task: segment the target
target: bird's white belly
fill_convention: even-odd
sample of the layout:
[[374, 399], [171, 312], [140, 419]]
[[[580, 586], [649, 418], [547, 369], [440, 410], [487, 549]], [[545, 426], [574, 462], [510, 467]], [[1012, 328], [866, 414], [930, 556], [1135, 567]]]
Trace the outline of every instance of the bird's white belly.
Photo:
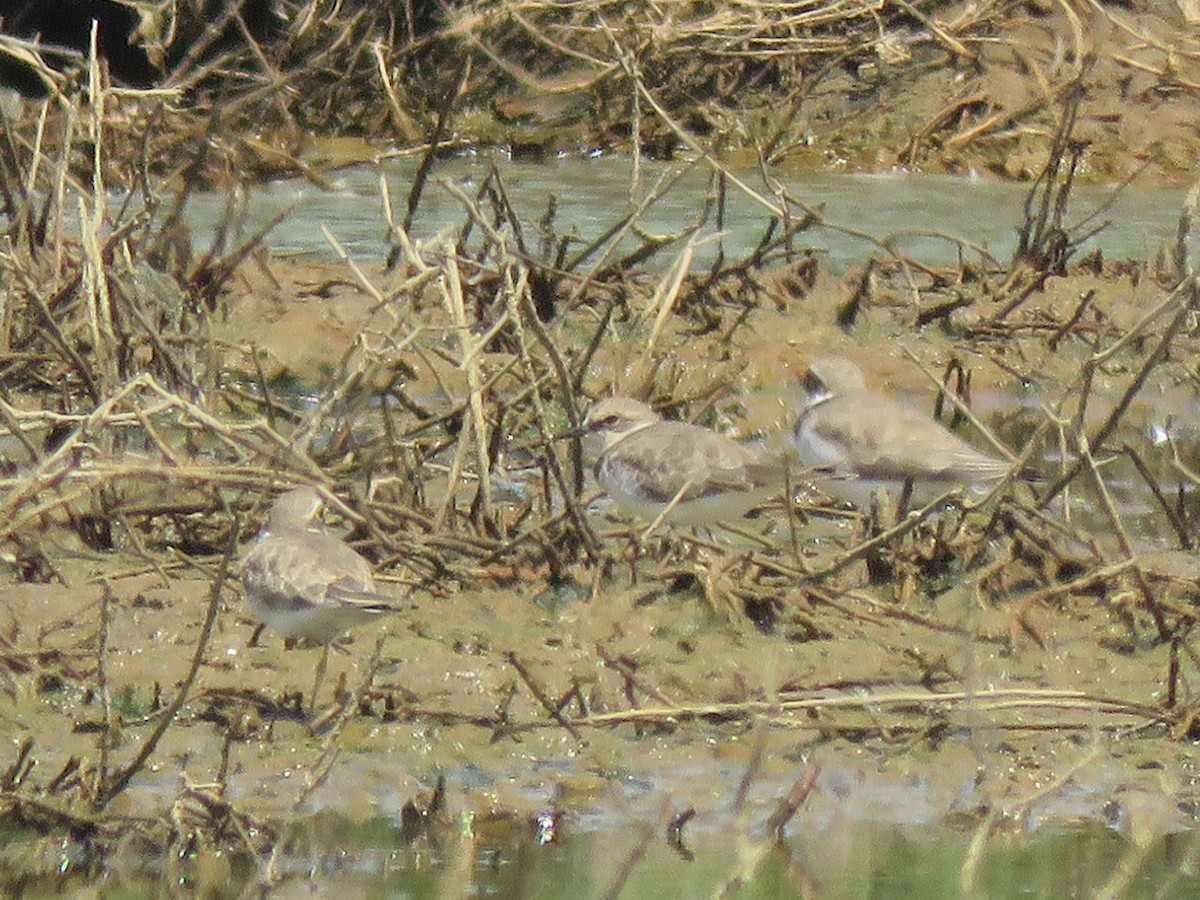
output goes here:
[[355, 625], [377, 614], [371, 610], [341, 605], [311, 605], [299, 608], [284, 606], [257, 593], [248, 593], [247, 598], [251, 610], [258, 619], [286, 638], [303, 639], [322, 644], [334, 641]]

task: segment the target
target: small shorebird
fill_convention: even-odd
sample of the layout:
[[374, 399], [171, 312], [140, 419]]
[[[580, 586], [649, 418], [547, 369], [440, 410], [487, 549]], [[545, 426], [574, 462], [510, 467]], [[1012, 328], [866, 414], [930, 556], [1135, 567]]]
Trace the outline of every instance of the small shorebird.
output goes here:
[[840, 499], [865, 507], [875, 489], [886, 488], [893, 498], [910, 482], [913, 502], [924, 505], [956, 487], [990, 486], [1012, 472], [1014, 464], [975, 449], [937, 421], [867, 388], [862, 371], [851, 361], [838, 357], [825, 357], [813, 362], [801, 382], [808, 396], [794, 432], [794, 443], [802, 464], [827, 477], [818, 485]]
[[665, 420], [647, 404], [628, 397], [618, 396], [598, 401], [590, 409], [582, 425], [582, 433], [600, 438], [601, 445], [594, 472], [597, 481], [619, 506], [651, 523], [650, 531], [660, 521], [689, 525], [711, 524], [739, 517], [783, 488], [782, 468], [761, 460], [753, 450], [728, 437], [693, 424]]
[[378, 592], [370, 563], [315, 520], [324, 503], [315, 489], [307, 486], [292, 489], [274, 500], [266, 525], [240, 564], [240, 576], [244, 594], [254, 617], [290, 640], [303, 639], [324, 645], [313, 688], [312, 703], [326, 668], [329, 646], [353, 626], [399, 609]]

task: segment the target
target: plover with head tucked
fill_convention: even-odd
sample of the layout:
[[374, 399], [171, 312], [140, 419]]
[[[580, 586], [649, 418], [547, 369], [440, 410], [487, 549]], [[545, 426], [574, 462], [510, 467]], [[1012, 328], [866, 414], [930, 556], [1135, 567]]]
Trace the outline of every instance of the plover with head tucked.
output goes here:
[[815, 470], [819, 486], [835, 496], [863, 507], [876, 489], [883, 488], [896, 498], [910, 481], [913, 502], [924, 504], [957, 487], [988, 487], [1011, 473], [1015, 464], [977, 450], [934, 419], [867, 388], [863, 373], [852, 361], [839, 357], [824, 357], [813, 362], [802, 380], [807, 397], [793, 436], [801, 463]]
[[750, 448], [726, 436], [689, 423], [665, 420], [644, 402], [619, 395], [596, 402], [583, 421], [583, 434], [597, 437], [602, 442], [594, 471], [596, 479], [618, 505], [650, 523], [662, 521], [688, 525], [714, 524], [739, 517], [783, 488], [782, 468], [763, 460]]
[[303, 639], [325, 645], [313, 689], [313, 702], [326, 664], [329, 645], [352, 627], [399, 609], [378, 592], [371, 565], [365, 558], [322, 527], [315, 519], [325, 503], [313, 487], [299, 487], [282, 494], [272, 505], [266, 525], [240, 564], [240, 574], [244, 595], [255, 618], [289, 639]]

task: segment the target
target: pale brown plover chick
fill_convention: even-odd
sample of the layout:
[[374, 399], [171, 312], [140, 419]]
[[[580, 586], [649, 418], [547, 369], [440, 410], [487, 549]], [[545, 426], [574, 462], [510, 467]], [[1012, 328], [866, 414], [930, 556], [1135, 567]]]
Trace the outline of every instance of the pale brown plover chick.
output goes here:
[[750, 448], [726, 436], [693, 424], [665, 420], [644, 402], [620, 395], [596, 402], [583, 421], [582, 433], [599, 438], [601, 445], [594, 470], [596, 480], [619, 506], [653, 525], [661, 521], [687, 525], [709, 525], [738, 518], [779, 491], [783, 487], [782, 468], [763, 460]]
[[329, 646], [354, 626], [400, 609], [378, 592], [371, 565], [365, 558], [321, 526], [316, 519], [324, 504], [316, 489], [306, 486], [287, 491], [274, 501], [266, 524], [239, 566], [244, 596], [257, 620], [289, 639], [304, 639], [324, 646], [310, 700], [313, 704], [326, 666]]
[[801, 464], [814, 470], [816, 485], [834, 496], [865, 508], [875, 490], [884, 489], [894, 501], [903, 492], [906, 482], [911, 483], [911, 501], [923, 506], [955, 488], [988, 488], [1012, 472], [1015, 464], [977, 450], [934, 419], [867, 388], [863, 373], [852, 361], [839, 357], [824, 357], [813, 362], [801, 382], [807, 396], [793, 436]]

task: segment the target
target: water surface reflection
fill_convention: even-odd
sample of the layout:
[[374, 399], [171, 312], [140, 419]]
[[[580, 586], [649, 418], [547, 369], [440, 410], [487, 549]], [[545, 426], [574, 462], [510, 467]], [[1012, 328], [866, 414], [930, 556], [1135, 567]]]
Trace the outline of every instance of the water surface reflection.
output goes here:
[[[954, 264], [959, 252], [955, 245], [925, 232], [948, 233], [983, 248], [1005, 263], [1012, 254], [1028, 186], [983, 179], [905, 173], [872, 175], [808, 172], [771, 175], [789, 194], [809, 206], [822, 209], [827, 222], [882, 238], [896, 234], [895, 248], [932, 264]], [[463, 222], [462, 205], [437, 184], [440, 179], [460, 185], [469, 195], [494, 163], [502, 174], [511, 200], [525, 222], [540, 221], [552, 195], [557, 205], [554, 229], [558, 235], [577, 233], [581, 240], [594, 239], [651, 191], [660, 178], [685, 164], [642, 162], [638, 190], [630, 197], [633, 163], [624, 157], [565, 158], [548, 162], [512, 161], [497, 153], [466, 155], [436, 163], [413, 226], [417, 237], [428, 237]], [[380, 259], [388, 254], [379, 180], [386, 179], [395, 207], [402, 209], [417, 169], [416, 160], [390, 160], [379, 167], [359, 166], [337, 174], [333, 192], [296, 179], [261, 185], [249, 197], [248, 229], [260, 227], [289, 207], [294, 212], [270, 234], [269, 242], [277, 251], [333, 253], [318, 227], [324, 223], [344, 246], [361, 259]], [[1115, 257], [1152, 258], [1159, 245], [1173, 237], [1185, 192], [1175, 188], [1137, 187], [1125, 190], [1098, 220], [1111, 220], [1113, 225], [1087, 244]], [[658, 234], [676, 233], [695, 220], [714, 191], [707, 169], [696, 163], [639, 220], [644, 227]], [[723, 225], [725, 254], [737, 257], [752, 251], [770, 216], [763, 206], [729, 184]], [[881, 250], [868, 241], [821, 227], [805, 233], [797, 243], [822, 249], [832, 270], [839, 272]], [[1074, 188], [1068, 225], [1080, 220], [1109, 200], [1112, 187], [1088, 185]], [[200, 236], [210, 231], [226, 200], [222, 194], [197, 195], [190, 212]], [[719, 245], [710, 241], [697, 249], [696, 266], [713, 261]], [[772, 188], [748, 172], [742, 175], [752, 187], [777, 204]], [[703, 234], [717, 234], [713, 216]]]
[[[1140, 847], [1099, 826], [993, 836], [978, 855], [972, 849], [972, 835], [939, 828], [902, 828], [855, 821], [823, 832], [794, 831], [780, 841], [698, 830], [674, 847], [650, 824], [620, 830], [566, 835], [554, 843], [539, 846], [531, 831], [515, 827], [505, 833], [474, 834], [467, 823], [444, 842], [410, 841], [395, 824], [382, 820], [357, 825], [324, 815], [294, 827], [289, 850], [274, 861], [275, 888], [319, 896], [442, 898], [452, 896], [560, 900], [591, 900], [603, 897], [707, 897], [770, 898], [812, 896], [834, 898], [991, 897], [1195, 897], [1200, 888], [1195, 866], [1200, 853], [1200, 838], [1191, 835], [1165, 839]], [[42, 894], [93, 884], [99, 875], [111, 890], [135, 895], [163, 890], [168, 877], [176, 879], [174, 886], [207, 896], [240, 896], [261, 875], [243, 863], [222, 862], [207, 850], [197, 850], [179, 875], [123, 857], [109, 870], [88, 872], [72, 864], [35, 878], [21, 877], [7, 864], [0, 863], [0, 886]], [[5, 857], [37, 848], [13, 835], [0, 843]]]

